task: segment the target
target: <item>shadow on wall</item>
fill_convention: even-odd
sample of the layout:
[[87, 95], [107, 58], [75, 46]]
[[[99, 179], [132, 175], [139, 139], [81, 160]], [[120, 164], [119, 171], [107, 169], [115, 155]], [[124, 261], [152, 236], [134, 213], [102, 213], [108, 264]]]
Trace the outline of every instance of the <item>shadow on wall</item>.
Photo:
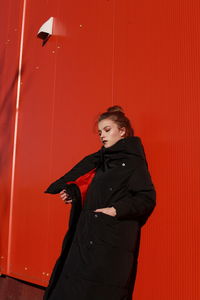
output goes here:
[[0, 64], [1, 68], [0, 77], [0, 85], [1, 89], [0, 94], [0, 152], [0, 174], [1, 182], [0, 180], [1, 200], [2, 204], [6, 207], [1, 207], [2, 214], [0, 218], [4, 218], [6, 217], [7, 201], [2, 201], [5, 199], [9, 199], [10, 190], [11, 170], [12, 163], [13, 145], [14, 122], [15, 118], [15, 114], [16, 96], [18, 75], [19, 73], [17, 67], [13, 75], [11, 70], [9, 70], [9, 65], [5, 66], [6, 60], [6, 49], [4, 49], [0, 55]]
[[[1, 68], [0, 77], [0, 85], [1, 89], [0, 100], [0, 137], [1, 135], [0, 144], [0, 177], [4, 170], [10, 160], [12, 153], [13, 136], [14, 130], [14, 124], [16, 107], [17, 85], [19, 71], [16, 66], [16, 70], [13, 75], [5, 83], [5, 72], [4, 68], [6, 69], [5, 65], [6, 59], [5, 48], [4, 52], [0, 54], [0, 64]], [[22, 67], [21, 74], [22, 75], [24, 71], [24, 67]]]

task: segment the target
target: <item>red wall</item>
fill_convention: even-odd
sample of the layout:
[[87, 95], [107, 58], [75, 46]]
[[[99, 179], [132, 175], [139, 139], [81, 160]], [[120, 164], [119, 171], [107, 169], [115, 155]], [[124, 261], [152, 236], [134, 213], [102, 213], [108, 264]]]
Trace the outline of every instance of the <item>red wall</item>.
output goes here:
[[[190, 300], [199, 300], [199, 260], [198, 256], [199, 236], [199, 183], [200, 175], [199, 142], [200, 138], [199, 115], [200, 23], [200, 5], [198, 0], [138, 1], [79, 1], [6, 1], [2, 0], [0, 24], [2, 45], [1, 49], [0, 96], [1, 105], [0, 128], [1, 139], [0, 182], [1, 199], [0, 216], [1, 236], [0, 241], [1, 273], [46, 286], [53, 265], [59, 252], [63, 236], [66, 231], [70, 207], [64, 205], [58, 196], [49, 196], [43, 193], [50, 182], [63, 174], [84, 156], [97, 150], [100, 146], [94, 127], [97, 114], [113, 104], [122, 105], [132, 121], [137, 135], [141, 136], [144, 144], [152, 176], [157, 192], [157, 207], [149, 221], [143, 230], [138, 273], [134, 295], [136, 300]], [[55, 17], [54, 34], [43, 48], [41, 41], [36, 37], [38, 29], [51, 16]], [[15, 164], [12, 155], [14, 132], [15, 105], [17, 96], [20, 91]], [[19, 66], [20, 42], [24, 36], [21, 81], [21, 85], [17, 86]], [[26, 3], [24, 35], [21, 35], [23, 8]]]

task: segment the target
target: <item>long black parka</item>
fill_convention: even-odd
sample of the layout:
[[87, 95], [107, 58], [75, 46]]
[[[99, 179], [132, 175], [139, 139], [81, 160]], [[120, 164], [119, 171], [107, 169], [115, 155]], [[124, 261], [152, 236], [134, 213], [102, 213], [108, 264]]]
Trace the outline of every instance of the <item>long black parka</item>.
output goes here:
[[[56, 194], [65, 188], [73, 199], [68, 231], [64, 240], [61, 254], [53, 270], [49, 285], [44, 296], [44, 300], [131, 300], [136, 272], [141, 228], [145, 223], [155, 207], [156, 201], [156, 193], [149, 173], [144, 151], [140, 138], [135, 136], [122, 139], [109, 148], [102, 147], [99, 151], [86, 157], [62, 177], [51, 184], [45, 192]], [[82, 208], [80, 191], [75, 184], [67, 184], [67, 182], [73, 181], [92, 170], [95, 169], [95, 175], [87, 191], [85, 202]], [[101, 212], [93, 212], [98, 208], [112, 207], [116, 208], [116, 216], [114, 217]]]

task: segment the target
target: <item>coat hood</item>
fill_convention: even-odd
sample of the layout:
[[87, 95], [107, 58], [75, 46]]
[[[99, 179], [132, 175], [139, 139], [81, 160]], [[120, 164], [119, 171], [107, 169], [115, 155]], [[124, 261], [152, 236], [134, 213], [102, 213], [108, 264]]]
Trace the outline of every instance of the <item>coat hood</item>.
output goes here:
[[113, 145], [111, 147], [105, 148], [104, 146], [100, 149], [106, 154], [112, 154], [120, 152], [127, 154], [139, 156], [144, 159], [145, 159], [145, 155], [143, 146], [140, 138], [136, 136], [130, 137], [128, 137], [121, 139]]
[[114, 160], [121, 159], [127, 157], [133, 156], [137, 157], [146, 161], [146, 163], [147, 163], [145, 154], [143, 146], [140, 138], [136, 136], [132, 136], [134, 137], [128, 137], [121, 139], [113, 145], [111, 147], [105, 148], [103, 145], [99, 152], [98, 151], [99, 156], [99, 160], [98, 167], [100, 167], [104, 170], [108, 168], [109, 168], [110, 162]]

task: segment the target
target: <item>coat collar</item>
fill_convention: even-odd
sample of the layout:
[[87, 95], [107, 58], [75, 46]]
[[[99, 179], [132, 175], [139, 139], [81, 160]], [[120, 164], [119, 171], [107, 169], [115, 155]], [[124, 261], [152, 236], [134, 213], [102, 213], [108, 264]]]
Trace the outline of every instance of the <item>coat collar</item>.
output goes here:
[[145, 156], [143, 146], [140, 138], [136, 136], [132, 136], [134, 137], [128, 137], [121, 139], [113, 145], [110, 147], [106, 148], [103, 146], [102, 145], [101, 151], [102, 151], [106, 154], [113, 154], [121, 152], [126, 154], [130, 154], [134, 155], [141, 156], [141, 158], [145, 158]]
[[137, 156], [145, 160], [147, 160], [146, 159], [143, 146], [140, 138], [136, 136], [132, 136], [134, 137], [128, 137], [121, 139], [113, 145], [111, 147], [105, 148], [103, 145], [102, 147], [98, 152], [99, 156], [98, 167], [99, 167], [105, 171], [109, 166], [111, 161], [124, 158], [127, 157], [134, 156], [132, 155]]

